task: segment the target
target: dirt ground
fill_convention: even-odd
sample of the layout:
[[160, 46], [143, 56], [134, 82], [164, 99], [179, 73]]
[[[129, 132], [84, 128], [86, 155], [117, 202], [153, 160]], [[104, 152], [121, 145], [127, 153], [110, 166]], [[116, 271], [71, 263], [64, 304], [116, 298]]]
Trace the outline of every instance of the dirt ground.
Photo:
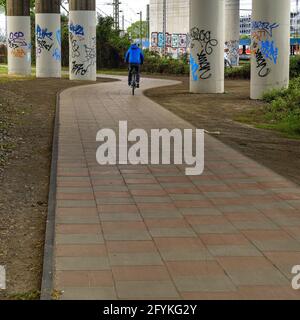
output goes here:
[[262, 102], [254, 101], [249, 99], [250, 93], [250, 82], [247, 80], [227, 80], [225, 83], [225, 94], [189, 94], [188, 89], [189, 78], [185, 77], [171, 78], [182, 81], [182, 84], [169, 87], [152, 89], [145, 92], [147, 96], [184, 119], [190, 122], [198, 128], [204, 129], [214, 132], [219, 131], [221, 135], [214, 135], [221, 141], [276, 172], [300, 185], [300, 140], [284, 138], [280, 133], [273, 131], [258, 129], [254, 126], [246, 125], [234, 120], [243, 117], [250, 113], [254, 113], [260, 120], [263, 106]]
[[[38, 298], [41, 282], [44, 239], [48, 200], [48, 189], [50, 170], [54, 117], [55, 113], [56, 93], [61, 89], [88, 83], [84, 82], [71, 82], [66, 79], [52, 79], [13, 80], [1, 79], [0, 75], [0, 265], [5, 265], [7, 274], [7, 292], [0, 291], [0, 300], [9, 298], [18, 299], [31, 299]], [[98, 81], [108, 81], [103, 78]]]

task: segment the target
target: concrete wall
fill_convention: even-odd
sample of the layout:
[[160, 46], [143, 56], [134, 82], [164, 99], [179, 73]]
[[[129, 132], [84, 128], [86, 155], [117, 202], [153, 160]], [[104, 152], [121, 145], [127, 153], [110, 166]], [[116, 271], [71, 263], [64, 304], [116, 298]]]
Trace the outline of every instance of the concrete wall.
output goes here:
[[290, 35], [290, 0], [253, 0], [252, 26], [251, 39], [251, 99], [261, 99], [264, 92], [272, 89], [281, 88], [287, 88], [289, 83]]
[[[166, 28], [167, 36], [167, 52], [173, 56], [177, 56], [181, 54], [186, 53], [187, 49], [188, 42], [187, 35], [189, 31], [189, 1], [185, 0], [167, 0], [167, 12], [166, 10], [167, 18]], [[162, 37], [163, 27], [163, 0], [150, 0], [150, 24], [151, 46], [152, 50], [156, 51], [161, 52], [163, 39]]]
[[191, 48], [190, 59], [190, 66], [191, 70], [190, 75], [190, 92], [195, 93], [224, 93], [224, 47], [225, 9], [225, 5], [224, 0], [191, 0], [190, 25]]
[[228, 57], [230, 61], [233, 66], [239, 66], [239, 49], [240, 27], [240, 0], [225, 0], [225, 46]]
[[96, 81], [96, 12], [92, 10], [72, 10], [69, 15], [69, 29], [70, 33], [69, 44], [70, 48], [69, 53], [70, 80], [83, 80]]
[[7, 0], [7, 28], [8, 66], [8, 72], [9, 74], [26, 76], [31, 74], [31, 30], [30, 19], [29, 0], [16, 1], [12, 0]]

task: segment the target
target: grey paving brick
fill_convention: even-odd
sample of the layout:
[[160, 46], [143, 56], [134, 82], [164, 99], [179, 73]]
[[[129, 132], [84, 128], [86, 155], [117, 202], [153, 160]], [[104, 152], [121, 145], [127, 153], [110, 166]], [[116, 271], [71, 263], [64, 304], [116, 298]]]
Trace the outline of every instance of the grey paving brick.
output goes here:
[[297, 241], [292, 239], [287, 239], [285, 240], [263, 240], [265, 241], [252, 240], [253, 243], [259, 250], [264, 251], [300, 251], [300, 242]]
[[60, 208], [86, 208], [95, 207], [96, 205], [95, 201], [93, 200], [57, 200], [57, 207]]
[[56, 260], [56, 270], [61, 271], [70, 270], [74, 271], [75, 270], [82, 270], [86, 271], [97, 270], [110, 270], [109, 262], [108, 257], [57, 257]]
[[223, 215], [221, 211], [215, 208], [179, 208], [180, 212], [185, 216], [191, 215], [194, 216], [219, 216]]
[[136, 203], [171, 203], [171, 199], [169, 197], [165, 196], [160, 197], [160, 196], [155, 197], [153, 196], [135, 196], [133, 197]]
[[132, 198], [120, 197], [100, 197], [102, 198], [97, 197], [96, 201], [98, 205], [115, 204], [134, 204], [134, 200]]
[[231, 234], [238, 233], [238, 230], [233, 226], [229, 224], [223, 224], [221, 225], [217, 224], [215, 225], [193, 225], [193, 229], [199, 234]]
[[103, 236], [100, 234], [56, 234], [55, 239], [56, 244], [103, 244], [104, 242]]
[[211, 245], [207, 246], [207, 247], [210, 252], [213, 256], [243, 256], [247, 257], [254, 256], [262, 256], [262, 253], [256, 249], [257, 248], [252, 245]]
[[227, 273], [233, 282], [237, 286], [279, 286], [290, 285], [290, 283], [284, 276], [281, 272], [274, 268], [267, 270], [260, 270], [258, 267], [256, 270], [238, 271], [227, 271]]
[[190, 228], [149, 228], [149, 231], [153, 238], [154, 237], [197, 237], [196, 233]]
[[75, 216], [65, 216], [61, 215], [56, 218], [56, 223], [59, 224], [95, 224], [99, 223], [99, 218], [96, 216], [79, 216], [81, 217]]
[[174, 283], [175, 281], [176, 286], [180, 292], [231, 292], [237, 289], [236, 288], [230, 279], [230, 278], [225, 275], [205, 275], [201, 276], [181, 277], [174, 278]]
[[161, 298], [178, 298], [179, 295], [175, 287], [171, 281], [116, 281], [116, 288], [119, 298], [124, 299], [149, 299], [154, 298], [156, 299]]
[[105, 287], [97, 288], [86, 287], [88, 288], [80, 287], [66, 287], [68, 288], [64, 288], [60, 300], [116, 300], [117, 296], [114, 287]]
[[190, 248], [185, 249], [177, 248], [179, 249], [173, 248], [175, 249], [159, 249], [164, 261], [199, 261], [214, 260], [213, 256], [211, 254], [208, 250], [204, 249], [188, 249]]
[[162, 259], [161, 259], [160, 255], [156, 252], [147, 252], [143, 253], [110, 253], [109, 256], [110, 262], [112, 266], [138, 266], [157, 265], [163, 265]]

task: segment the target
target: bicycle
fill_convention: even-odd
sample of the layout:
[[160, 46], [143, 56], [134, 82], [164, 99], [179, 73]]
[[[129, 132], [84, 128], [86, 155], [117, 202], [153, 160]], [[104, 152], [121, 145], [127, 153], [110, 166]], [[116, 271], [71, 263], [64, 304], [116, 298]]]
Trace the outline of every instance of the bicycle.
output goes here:
[[135, 69], [133, 69], [132, 74], [131, 86], [132, 90], [132, 94], [134, 97], [135, 93], [135, 89], [137, 88], [137, 84], [136, 77], [137, 79], [137, 74]]

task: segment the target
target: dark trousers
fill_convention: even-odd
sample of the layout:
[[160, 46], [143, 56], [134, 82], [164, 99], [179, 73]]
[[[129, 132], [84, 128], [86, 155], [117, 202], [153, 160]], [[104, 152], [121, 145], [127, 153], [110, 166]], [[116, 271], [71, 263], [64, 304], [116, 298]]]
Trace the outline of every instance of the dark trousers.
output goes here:
[[137, 84], [139, 84], [140, 78], [140, 65], [138, 64], [130, 64], [129, 66], [128, 83], [131, 84], [132, 78], [132, 74], [134, 69], [136, 73], [136, 80]]

